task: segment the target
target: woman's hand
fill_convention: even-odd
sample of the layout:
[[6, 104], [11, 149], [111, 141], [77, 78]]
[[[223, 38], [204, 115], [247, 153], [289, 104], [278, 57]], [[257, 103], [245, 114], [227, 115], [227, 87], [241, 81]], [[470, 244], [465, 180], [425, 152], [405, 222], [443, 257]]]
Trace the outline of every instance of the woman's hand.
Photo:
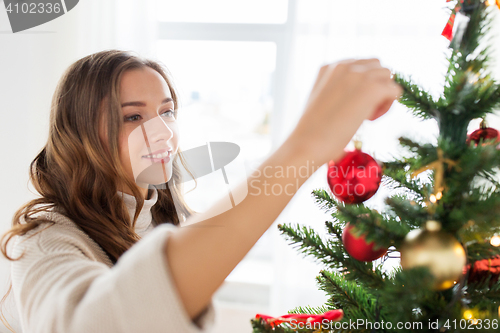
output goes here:
[[390, 70], [381, 66], [379, 59], [365, 59], [361, 60], [346, 60], [321, 67], [315, 83], [310, 94], [304, 113], [289, 138], [289, 142], [303, 151], [313, 152], [313, 158], [322, 164], [340, 157], [343, 153], [338, 147], [345, 147], [365, 119], [374, 120], [387, 112], [393, 103], [402, 94], [402, 88], [393, 81]]

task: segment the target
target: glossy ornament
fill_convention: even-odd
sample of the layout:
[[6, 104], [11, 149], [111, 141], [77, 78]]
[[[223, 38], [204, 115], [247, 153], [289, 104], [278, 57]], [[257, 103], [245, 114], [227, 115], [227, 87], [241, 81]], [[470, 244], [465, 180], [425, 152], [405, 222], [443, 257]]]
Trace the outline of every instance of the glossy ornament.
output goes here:
[[358, 260], [363, 261], [372, 261], [377, 259], [381, 257], [386, 254], [388, 249], [378, 246], [373, 242], [367, 243], [366, 239], [364, 235], [357, 236], [355, 227], [348, 222], [342, 234], [342, 241], [346, 250], [350, 256]]
[[330, 161], [327, 176], [329, 186], [334, 196], [344, 202], [350, 204], [354, 204], [364, 202], [373, 196], [379, 188], [382, 176], [382, 167], [369, 155], [357, 148], [353, 151], [349, 152], [338, 162]]
[[450, 234], [440, 230], [441, 226], [439, 222], [435, 221], [427, 221], [425, 228], [413, 230], [408, 233], [401, 248], [401, 266], [405, 269], [411, 269], [417, 267], [427, 267], [435, 278], [434, 290], [444, 290], [454, 286], [460, 279], [463, 273], [466, 262], [466, 257], [465, 250], [455, 237]]
[[[496, 143], [500, 142], [500, 136], [499, 131], [493, 128], [489, 127], [488, 126], [485, 120], [483, 120], [480, 125], [480, 128], [474, 131], [469, 135], [468, 134], [467, 142], [466, 142], [469, 146], [472, 142], [476, 147], [482, 139], [482, 141], [489, 140], [496, 140], [492, 143]], [[483, 143], [483, 145], [485, 144], [487, 143]]]

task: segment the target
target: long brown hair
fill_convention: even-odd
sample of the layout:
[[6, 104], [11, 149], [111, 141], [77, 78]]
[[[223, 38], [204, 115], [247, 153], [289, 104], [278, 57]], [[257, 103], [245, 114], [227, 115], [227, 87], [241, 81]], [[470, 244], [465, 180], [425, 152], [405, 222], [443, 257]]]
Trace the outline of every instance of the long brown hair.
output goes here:
[[[30, 180], [41, 197], [27, 202], [15, 212], [12, 221], [12, 228], [0, 238], [0, 251], [8, 260], [18, 260], [22, 257], [12, 259], [7, 252], [7, 246], [13, 237], [22, 235], [44, 223], [55, 223], [34, 215], [56, 208], [74, 222], [103, 249], [113, 263], [141, 237], [134, 232], [134, 226], [144, 203], [144, 199], [137, 184], [128, 178], [119, 158], [119, 136], [123, 120], [119, 95], [120, 84], [123, 73], [128, 70], [149, 67], [158, 72], [168, 84], [175, 107], [174, 114], [177, 118], [179, 101], [168, 70], [160, 63], [120, 50], [107, 50], [87, 56], [77, 61], [66, 70], [58, 84], [51, 103], [50, 126], [47, 143], [30, 164]], [[151, 210], [154, 226], [164, 223], [180, 224], [180, 218], [186, 218], [193, 213], [183, 199], [180, 162], [189, 173], [181, 152], [180, 148], [172, 163], [172, 175], [168, 186], [157, 186], [158, 200]], [[131, 190], [137, 201], [135, 216], [129, 217], [128, 211], [118, 191], [120, 184], [125, 184]], [[12, 283], [0, 304], [0, 319], [5, 323], [1, 307], [12, 288]], [[106, 132], [106, 140], [99, 135], [100, 130]]]

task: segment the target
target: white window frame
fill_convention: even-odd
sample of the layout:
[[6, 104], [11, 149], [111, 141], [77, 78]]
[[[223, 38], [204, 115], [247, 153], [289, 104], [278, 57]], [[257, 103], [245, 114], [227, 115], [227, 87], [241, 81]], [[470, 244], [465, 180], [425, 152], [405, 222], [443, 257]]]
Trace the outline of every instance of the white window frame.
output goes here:
[[297, 4], [297, 0], [288, 0], [288, 11], [286, 23], [280, 24], [268, 24], [252, 23], [248, 24], [230, 23], [208, 23], [186, 22], [158, 22], [158, 31], [157, 40], [188, 40], [211, 41], [235, 41], [274, 42], [276, 45], [276, 66], [273, 95], [274, 105], [270, 121], [271, 129], [272, 150], [274, 151], [280, 144], [284, 138], [284, 129], [277, 120], [281, 118], [285, 110], [285, 98], [288, 87], [290, 57], [293, 47], [293, 36], [295, 28], [295, 20]]

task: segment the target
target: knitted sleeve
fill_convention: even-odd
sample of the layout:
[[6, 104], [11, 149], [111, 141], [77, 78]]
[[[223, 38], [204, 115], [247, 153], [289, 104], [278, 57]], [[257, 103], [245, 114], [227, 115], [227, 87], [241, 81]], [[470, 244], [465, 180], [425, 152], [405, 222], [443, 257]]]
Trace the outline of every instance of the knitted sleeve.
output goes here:
[[171, 277], [162, 248], [175, 226], [167, 224], [159, 225], [122, 255], [116, 264], [111, 267], [89, 255], [92, 251], [86, 241], [76, 236], [70, 226], [56, 224], [36, 233], [18, 237], [13, 248], [13, 256], [17, 257], [24, 251], [22, 259], [12, 262], [12, 276], [13, 290], [23, 332], [28, 333], [119, 333], [155, 332], [172, 333], [192, 333], [209, 332], [214, 322], [215, 314], [212, 301], [202, 314], [193, 323], [187, 314]]

